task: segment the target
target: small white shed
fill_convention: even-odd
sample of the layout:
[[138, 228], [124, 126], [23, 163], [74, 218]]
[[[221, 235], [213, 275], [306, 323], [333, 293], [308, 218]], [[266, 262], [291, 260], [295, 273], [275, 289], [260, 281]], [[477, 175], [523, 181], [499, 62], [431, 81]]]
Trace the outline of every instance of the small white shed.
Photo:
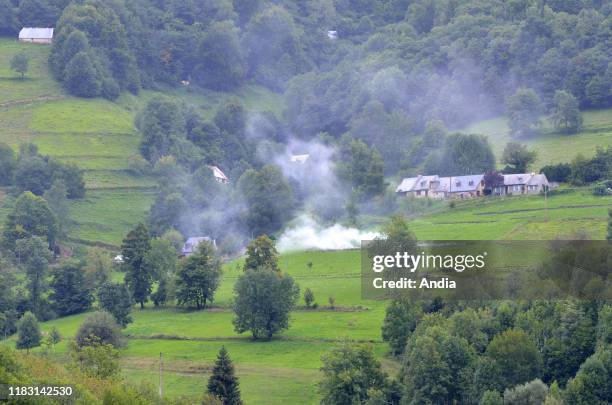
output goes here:
[[19, 42], [25, 42], [41, 44], [51, 44], [53, 39], [54, 32], [54, 28], [41, 28], [29, 27], [25, 27], [20, 30], [19, 36]]

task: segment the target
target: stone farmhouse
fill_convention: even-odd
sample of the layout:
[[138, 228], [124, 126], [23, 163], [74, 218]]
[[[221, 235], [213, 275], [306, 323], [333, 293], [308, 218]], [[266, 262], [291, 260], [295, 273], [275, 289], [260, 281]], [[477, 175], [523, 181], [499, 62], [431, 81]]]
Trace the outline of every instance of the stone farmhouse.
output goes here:
[[462, 199], [479, 197], [487, 195], [506, 195], [537, 194], [550, 186], [545, 174], [526, 173], [524, 174], [513, 174], [503, 175], [503, 184], [490, 188], [485, 185], [484, 174], [474, 175], [442, 177], [435, 175], [419, 176], [403, 179], [396, 189], [396, 194], [421, 198], [443, 199], [454, 198]]
[[492, 187], [491, 194], [496, 195], [509, 195], [532, 194], [537, 194], [551, 186], [544, 174], [526, 173], [522, 174], [509, 174], [503, 175], [504, 179], [504, 184], [496, 187]]

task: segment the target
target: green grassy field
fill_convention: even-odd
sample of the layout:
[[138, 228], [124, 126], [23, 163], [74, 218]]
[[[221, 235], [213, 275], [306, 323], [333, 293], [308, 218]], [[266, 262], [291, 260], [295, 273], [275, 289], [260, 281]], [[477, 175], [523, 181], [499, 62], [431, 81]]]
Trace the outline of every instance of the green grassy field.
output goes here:
[[562, 188], [558, 193], [553, 193], [546, 199], [541, 195], [529, 196], [499, 197], [459, 201], [454, 209], [449, 209], [447, 202], [440, 208], [434, 208], [428, 213], [413, 219], [412, 227], [419, 239], [424, 240], [447, 239], [481, 240], [496, 240], [500, 239], [515, 240], [549, 240], [557, 238], [568, 239], [583, 234], [595, 239], [605, 239], [608, 209], [612, 208], [612, 197], [594, 197], [589, 189], [568, 190], [564, 193]]
[[594, 155], [596, 148], [612, 146], [612, 110], [594, 110], [582, 112], [584, 122], [582, 130], [576, 134], [565, 134], [555, 131], [548, 120], [544, 119], [540, 134], [531, 138], [512, 139], [509, 133], [508, 122], [506, 118], [497, 118], [479, 122], [461, 130], [461, 132], [487, 135], [498, 160], [498, 165], [501, 169], [504, 165], [499, 160], [507, 142], [514, 141], [526, 144], [531, 149], [537, 151], [537, 159], [532, 168], [537, 171], [544, 165], [551, 164], [570, 162], [575, 158], [577, 154], [582, 154], [587, 157]]
[[[293, 276], [303, 289], [307, 287], [312, 289], [320, 306], [317, 310], [297, 310], [292, 315], [291, 328], [270, 342], [252, 341], [247, 333], [239, 334], [234, 332], [232, 322], [233, 314], [230, 309], [233, 284], [241, 271], [241, 259], [224, 265], [224, 276], [213, 308], [205, 311], [188, 311], [174, 308], [156, 309], [149, 306], [144, 310], [134, 310], [134, 321], [124, 332], [129, 338], [127, 347], [122, 353], [123, 374], [132, 382], [147, 382], [157, 387], [159, 353], [163, 353], [166, 372], [164, 376], [164, 390], [169, 395], [197, 395], [201, 393], [218, 350], [222, 346], [226, 347], [235, 363], [241, 380], [241, 388], [246, 402], [278, 404], [291, 403], [318, 403], [316, 385], [318, 381], [322, 355], [333, 348], [337, 342], [347, 337], [372, 345], [376, 354], [383, 360], [384, 367], [391, 373], [397, 372], [398, 364], [384, 357], [387, 349], [380, 336], [380, 328], [384, 313], [384, 302], [362, 301], [360, 286], [360, 254], [356, 250], [328, 252], [301, 252], [282, 255], [281, 267]], [[72, 337], [86, 314], [81, 314], [44, 323], [43, 330], [48, 330], [55, 325], [64, 337]], [[330, 295], [336, 299], [337, 310], [327, 309], [327, 300]], [[56, 349], [57, 356], [63, 356], [68, 346], [65, 340]]]
[[[48, 52], [50, 48], [46, 46], [34, 45], [26, 45], [18, 43], [15, 39], [6, 39], [0, 38], [0, 83], [0, 106], [15, 102], [40, 98], [60, 98], [64, 96], [58, 83], [52, 79], [48, 72], [47, 61]], [[9, 62], [14, 55], [22, 52], [26, 53], [30, 59], [29, 67], [29, 71], [23, 80], [20, 79], [20, 75], [10, 70]]]
[[[282, 254], [279, 264], [282, 270], [291, 274], [302, 289], [311, 288], [319, 305], [317, 310], [299, 309], [292, 314], [291, 327], [269, 343], [252, 341], [247, 333], [237, 334], [233, 328], [231, 307], [234, 283], [242, 271], [242, 260], [238, 259], [224, 264], [222, 281], [212, 308], [204, 311], [190, 311], [173, 308], [155, 309], [150, 304], [143, 310], [134, 309], [134, 322], [125, 329], [129, 344], [122, 354], [123, 373], [129, 381], [147, 383], [157, 387], [158, 381], [159, 354], [164, 353], [164, 390], [169, 395], [200, 395], [217, 352], [222, 345], [227, 348], [236, 365], [245, 401], [255, 403], [318, 403], [316, 384], [320, 377], [321, 356], [346, 337], [371, 345], [387, 371], [393, 375], [400, 365], [387, 357], [387, 347], [380, 335], [386, 303], [362, 299], [360, 280], [360, 252], [356, 250], [340, 251], [308, 251]], [[523, 239], [532, 240], [568, 238], [583, 232], [596, 239], [603, 239], [607, 222], [607, 211], [612, 205], [612, 197], [593, 197], [587, 189], [566, 191], [549, 196], [545, 203], [542, 196], [495, 198], [458, 202], [453, 209], [434, 205], [429, 212], [411, 220], [411, 225], [420, 240], [433, 239]], [[43, 328], [57, 327], [64, 337], [72, 337], [85, 316], [81, 314], [44, 323]], [[335, 297], [337, 309], [332, 310], [328, 306], [328, 297]], [[66, 343], [61, 343], [57, 350], [60, 355], [65, 352]]]
[[[128, 157], [138, 154], [139, 136], [133, 124], [135, 115], [151, 98], [161, 93], [152, 91], [144, 91], [137, 96], [125, 93], [115, 103], [100, 99], [89, 100], [72, 97], [66, 94], [58, 83], [51, 78], [47, 68], [47, 60], [51, 47], [19, 43], [12, 39], [0, 38], [0, 141], [5, 142], [17, 149], [22, 142], [34, 142], [39, 148], [40, 152], [54, 157], [64, 162], [74, 163], [85, 171], [84, 176], [88, 191], [86, 199], [72, 202], [71, 219], [74, 224], [69, 232], [73, 240], [91, 243], [101, 242], [110, 245], [118, 246], [128, 230], [138, 222], [144, 220], [153, 197], [152, 189], [156, 186], [155, 179], [147, 176], [135, 176], [128, 171]], [[211, 117], [219, 104], [236, 97], [251, 111], [271, 111], [279, 115], [281, 109], [278, 95], [257, 86], [245, 86], [230, 95], [218, 92], [195, 92], [188, 88], [169, 89], [163, 93], [199, 108], [205, 116]], [[24, 51], [30, 58], [30, 70], [23, 81], [8, 68], [11, 56]], [[8, 210], [8, 206], [0, 206], [0, 222]]]

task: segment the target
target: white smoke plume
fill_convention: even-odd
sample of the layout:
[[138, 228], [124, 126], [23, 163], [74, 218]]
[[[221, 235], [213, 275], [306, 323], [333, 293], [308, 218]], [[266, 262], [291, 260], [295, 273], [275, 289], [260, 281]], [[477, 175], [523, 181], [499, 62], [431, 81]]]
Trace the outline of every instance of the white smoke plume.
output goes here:
[[304, 250], [343, 250], [355, 248], [359, 248], [361, 240], [370, 240], [379, 236], [379, 232], [364, 231], [335, 224], [329, 227], [325, 227], [316, 222], [311, 216], [306, 215], [302, 215], [296, 220], [294, 225], [285, 230], [278, 240], [277, 247], [280, 252], [286, 252]]

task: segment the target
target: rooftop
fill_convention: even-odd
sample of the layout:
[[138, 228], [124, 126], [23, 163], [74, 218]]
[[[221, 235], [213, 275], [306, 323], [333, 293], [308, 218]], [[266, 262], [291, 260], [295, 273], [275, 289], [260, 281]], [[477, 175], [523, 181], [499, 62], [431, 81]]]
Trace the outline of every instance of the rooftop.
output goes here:
[[41, 28], [29, 27], [25, 27], [21, 29], [19, 35], [19, 39], [52, 39], [54, 32], [54, 28]]

